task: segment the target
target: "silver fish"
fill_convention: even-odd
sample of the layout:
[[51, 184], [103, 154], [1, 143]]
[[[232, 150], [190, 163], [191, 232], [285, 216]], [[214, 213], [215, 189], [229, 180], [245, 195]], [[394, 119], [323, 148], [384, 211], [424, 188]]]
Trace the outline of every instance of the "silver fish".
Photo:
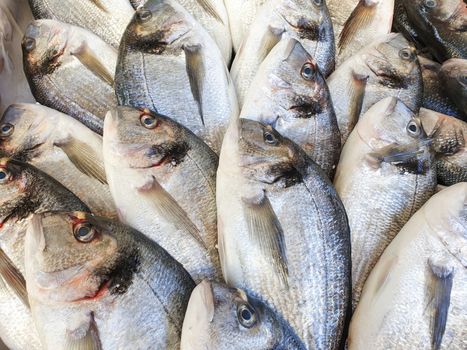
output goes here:
[[388, 97], [375, 104], [359, 121], [343, 148], [334, 181], [335, 186], [348, 214], [351, 236], [352, 258], [352, 297], [353, 309], [357, 305], [365, 280], [384, 250], [401, 228], [435, 191], [436, 185], [436, 171], [433, 154], [429, 147], [428, 140], [420, 120], [399, 100], [393, 97]]

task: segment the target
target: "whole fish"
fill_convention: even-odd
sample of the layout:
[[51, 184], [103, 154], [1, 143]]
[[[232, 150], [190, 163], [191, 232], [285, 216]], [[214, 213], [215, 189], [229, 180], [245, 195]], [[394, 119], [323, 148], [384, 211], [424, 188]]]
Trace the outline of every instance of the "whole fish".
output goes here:
[[448, 96], [447, 89], [445, 85], [441, 83], [441, 73], [440, 75], [441, 65], [438, 63], [430, 60], [422, 56], [418, 56], [421, 68], [423, 80], [423, 96], [422, 107], [445, 114], [461, 118], [463, 119], [464, 113], [458, 109]]
[[29, 0], [33, 14], [36, 19], [52, 19], [87, 29], [97, 35], [109, 44], [116, 48], [119, 46], [121, 37], [134, 12], [133, 8], [128, 0]]
[[54, 179], [28, 164], [2, 157], [0, 161], [0, 297], [0, 332], [2, 339], [10, 349], [35, 350], [42, 349], [39, 338], [34, 326], [29, 306], [24, 277], [24, 241], [28, 220], [31, 214], [54, 210], [78, 210], [89, 211], [86, 205]]
[[208, 143], [215, 151], [219, 151], [227, 123], [230, 118], [239, 114], [234, 88], [219, 50], [210, 36], [194, 18], [174, 0], [149, 0], [145, 5], [137, 10], [123, 37], [119, 54], [115, 84], [119, 104], [152, 109], [170, 117], [188, 128]]
[[0, 5], [0, 116], [9, 105], [18, 102], [33, 102], [35, 101], [30, 89], [21, 63], [22, 59], [21, 41], [24, 34], [24, 30], [29, 22], [33, 19], [29, 6], [26, 0], [4, 0]]
[[82, 28], [51, 20], [39, 20], [31, 23], [26, 30], [22, 45], [23, 49], [24, 69], [34, 96], [38, 102], [72, 116], [96, 132], [102, 134], [103, 119], [107, 110], [117, 104], [113, 86], [113, 80], [117, 59], [117, 53], [115, 49], [90, 32]]
[[192, 292], [183, 324], [181, 344], [181, 350], [221, 350], [244, 349], [256, 350], [273, 349], [303, 350], [307, 349], [287, 322], [279, 316], [259, 299], [249, 296], [241, 289], [230, 288], [224, 285], [204, 280]]
[[459, 182], [467, 182], [467, 150], [466, 146], [467, 140], [467, 123], [453, 117], [422, 108], [419, 113], [423, 128], [432, 139], [431, 146], [435, 153], [438, 183], [442, 185], [449, 186]]
[[256, 15], [261, 6], [269, 0], [224, 0], [226, 8], [228, 13], [233, 45], [235, 52], [239, 51], [242, 42], [249, 32], [249, 30], [256, 17]]
[[153, 113], [148, 110], [140, 110], [128, 107], [120, 107], [108, 113], [105, 121], [104, 144], [104, 155], [105, 167], [111, 191], [121, 220], [143, 233], [161, 246], [183, 265], [196, 282], [206, 278], [218, 278], [221, 274], [217, 246], [217, 220], [215, 196], [215, 179], [218, 160], [216, 155], [211, 149], [192, 133], [181, 125], [164, 116]]
[[467, 271], [466, 267], [467, 255], [467, 183], [464, 182], [445, 189], [432, 197], [410, 220], [387, 248], [370, 275], [366, 283], [361, 300], [353, 317], [350, 328], [349, 349], [465, 349], [467, 334]]
[[408, 18], [419, 35], [420, 38], [430, 51], [440, 63], [451, 58], [462, 58], [467, 59], [467, 32], [465, 29], [467, 26], [467, 4], [462, 0], [414, 0], [403, 2]]
[[25, 246], [26, 283], [34, 321], [44, 349], [68, 350], [73, 349], [163, 349], [172, 350], [179, 349], [183, 318], [194, 283], [187, 272], [166, 251], [137, 231], [111, 220], [79, 212], [38, 214], [33, 217], [26, 233]]
[[54, 178], [70, 190], [88, 205], [95, 214], [103, 216], [116, 217], [116, 211], [106, 179], [102, 153], [102, 138], [71, 117], [46, 107], [35, 104], [16, 104], [9, 107], [0, 121], [0, 154], [30, 163]]
[[332, 21], [334, 32], [335, 38], [339, 38], [341, 32], [343, 28], [345, 23], [360, 0], [326, 0], [327, 5]]
[[428, 140], [420, 120], [399, 100], [393, 97], [388, 97], [375, 104], [359, 121], [343, 148], [337, 169], [334, 184], [348, 214], [351, 236], [352, 258], [352, 299], [353, 309], [357, 305], [365, 280], [386, 247], [409, 219], [436, 190], [436, 170], [432, 153], [429, 147]]
[[467, 59], [451, 59], [443, 63], [440, 73], [441, 78], [441, 82], [445, 87], [447, 93], [451, 99], [463, 113], [462, 120], [467, 121]]
[[291, 37], [299, 41], [315, 60], [322, 74], [327, 77], [334, 69], [335, 46], [331, 20], [325, 0], [269, 0], [258, 12], [248, 34], [244, 39], [240, 48], [232, 64], [231, 73], [236, 88], [240, 106], [243, 105], [246, 95], [259, 67], [270, 51], [280, 40], [284, 36]]
[[386, 34], [390, 33], [393, 21], [394, 7], [394, 0], [360, 0], [345, 23], [339, 37], [338, 48], [338, 64], [343, 62], [355, 54], [369, 43]]
[[401, 34], [388, 34], [371, 43], [341, 65], [327, 80], [342, 138], [343, 145], [360, 117], [374, 104], [384, 98], [390, 96], [396, 96], [413, 111], [418, 111], [422, 103], [423, 91], [423, 82], [419, 63], [414, 49]]
[[299, 42], [291, 38], [283, 38], [271, 51], [259, 68], [255, 78], [251, 85], [241, 112], [240, 117], [259, 121], [272, 126], [282, 135], [290, 139], [300, 146], [324, 171], [331, 179], [337, 165], [341, 148], [339, 131], [331, 97], [325, 80], [319, 71], [316, 63]]
[[268, 304], [294, 328], [309, 349], [338, 349], [345, 340], [346, 317], [350, 299], [350, 236], [345, 210], [334, 188], [322, 170], [306, 154], [300, 147], [281, 135], [270, 126], [246, 118], [232, 121], [228, 129], [222, 150], [217, 178], [217, 197], [219, 232], [219, 251], [223, 273], [228, 285], [239, 288]]

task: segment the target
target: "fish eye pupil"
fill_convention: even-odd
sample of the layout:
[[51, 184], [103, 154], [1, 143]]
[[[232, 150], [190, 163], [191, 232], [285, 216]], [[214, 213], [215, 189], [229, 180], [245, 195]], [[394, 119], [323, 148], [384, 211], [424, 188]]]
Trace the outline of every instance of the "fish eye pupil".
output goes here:
[[5, 171], [0, 171], [0, 180], [2, 180], [6, 179], [7, 175]]
[[426, 0], [425, 3], [426, 6], [430, 8], [432, 8], [436, 7], [437, 4], [435, 0]]
[[77, 226], [74, 230], [74, 234], [75, 238], [80, 242], [85, 243], [91, 242], [94, 237], [94, 231], [91, 225], [87, 224], [88, 223], [84, 223]]
[[265, 133], [264, 137], [266, 141], [266, 142], [271, 144], [275, 143], [275, 138], [271, 133], [267, 132], [268, 133]]
[[144, 22], [148, 20], [152, 17], [152, 15], [151, 11], [144, 9], [143, 10], [142, 8], [137, 11], [137, 15], [138, 19], [142, 22]]
[[248, 304], [240, 304], [242, 305], [238, 306], [237, 313], [237, 318], [241, 325], [246, 328], [250, 328], [254, 327], [257, 322], [257, 318], [255, 314], [255, 310]]
[[79, 237], [83, 237], [87, 235], [89, 233], [90, 229], [91, 228], [83, 226], [78, 229], [77, 234]]
[[252, 318], [252, 314], [251, 314], [250, 310], [249, 310], [245, 308], [246, 309], [243, 309], [241, 313], [241, 317], [246, 321], [248, 321]]
[[31, 38], [26, 38], [24, 42], [24, 48], [28, 51], [30, 51], [34, 49], [36, 44], [35, 39]]
[[411, 124], [410, 126], [409, 124], [409, 130], [414, 133], [417, 132], [417, 128], [418, 129], [416, 125], [415, 124]]
[[0, 129], [1, 136], [10, 136], [13, 131], [13, 125], [6, 123], [7, 124], [3, 124]]

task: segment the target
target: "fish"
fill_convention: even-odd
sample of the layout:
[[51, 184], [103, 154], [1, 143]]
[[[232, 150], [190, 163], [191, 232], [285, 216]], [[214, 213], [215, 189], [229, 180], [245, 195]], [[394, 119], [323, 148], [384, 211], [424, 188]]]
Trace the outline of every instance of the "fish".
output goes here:
[[463, 59], [451, 59], [444, 62], [441, 67], [440, 74], [441, 82], [446, 87], [446, 91], [448, 95], [461, 111], [464, 114], [459, 118], [467, 122], [467, 60]]
[[343, 28], [345, 23], [360, 0], [326, 0], [327, 7], [328, 7], [332, 22], [333, 26], [334, 34], [335, 38], [339, 38], [341, 32]]
[[423, 93], [423, 83], [420, 66], [417, 57], [415, 48], [400, 34], [393, 33], [384, 36], [371, 43], [341, 65], [327, 80], [341, 135], [341, 143], [344, 145], [351, 131], [359, 119], [369, 108], [382, 99], [389, 96], [397, 97], [414, 112], [418, 111], [422, 103]]
[[249, 89], [240, 117], [259, 121], [272, 126], [283, 136], [289, 138], [303, 149], [324, 171], [332, 179], [339, 158], [341, 147], [341, 139], [330, 93], [325, 80], [318, 68], [316, 61], [312, 58], [298, 41], [292, 38], [283, 38], [271, 51], [262, 63]]
[[226, 134], [221, 154], [217, 177], [218, 245], [223, 275], [227, 284], [233, 287], [242, 289], [250, 296], [257, 298], [269, 305], [291, 325], [309, 349], [338, 349], [345, 341], [345, 332], [350, 302], [350, 234], [345, 210], [332, 184], [320, 167], [310, 159], [302, 149], [290, 140], [280, 135], [273, 127], [253, 120], [240, 119], [232, 121]]
[[433, 196], [407, 223], [387, 248], [371, 273], [365, 285], [361, 300], [351, 321], [349, 341], [349, 349], [425, 349], [465, 349], [467, 314], [467, 306], [465, 302], [467, 295], [466, 242], [467, 220], [467, 183], [463, 182], [447, 188]]
[[360, 0], [346, 21], [339, 36], [339, 40], [337, 45], [338, 51], [337, 59], [338, 65], [354, 55], [369, 43], [386, 34], [390, 33], [392, 28], [394, 9], [394, 0]]
[[187, 271], [162, 248], [137, 231], [113, 220], [92, 215], [82, 212], [52, 212], [34, 215], [27, 229], [25, 243], [26, 285], [34, 321], [44, 349], [103, 349], [179, 349], [183, 317], [192, 291], [195, 286]]
[[14, 104], [9, 107], [0, 120], [0, 155], [11, 157], [31, 164], [57, 180], [70, 190], [88, 205], [95, 214], [115, 218], [117, 214], [106, 178], [102, 152], [102, 138], [71, 117], [49, 108], [36, 104]]
[[315, 60], [322, 74], [326, 77], [335, 69], [335, 46], [331, 20], [325, 1], [321, 0], [292, 0], [284, 2], [283, 0], [271, 0], [267, 5], [262, 7], [258, 12], [254, 21], [250, 28], [249, 35], [244, 38], [231, 67], [231, 75], [235, 86], [240, 107], [242, 107], [248, 90], [254, 78], [259, 67], [270, 51], [284, 36], [291, 37], [299, 41]]
[[167, 117], [157, 114], [146, 109], [137, 109], [129, 107], [119, 107], [109, 112], [105, 120], [103, 147], [105, 168], [111, 192], [121, 220], [149, 237], [170, 253], [191, 275], [197, 283], [204, 278], [218, 279], [222, 276], [217, 248], [216, 182], [215, 184], [218, 157], [210, 148], [186, 128]]
[[386, 247], [409, 219], [435, 192], [436, 184], [436, 170], [433, 153], [429, 146], [429, 141], [419, 117], [395, 97], [387, 97], [371, 107], [359, 121], [344, 145], [334, 180], [334, 184], [348, 215], [351, 235], [352, 259], [352, 305], [354, 310], [359, 300], [364, 282]]
[[440, 72], [441, 68], [440, 64], [422, 56], [418, 56], [422, 72], [423, 82], [423, 96], [422, 107], [428, 109], [441, 113], [457, 117], [461, 119], [467, 117], [451, 100], [448, 95], [447, 90], [444, 85], [440, 83], [441, 79]]
[[424, 45], [416, 30], [411, 23], [408, 18], [404, 5], [405, 0], [394, 0], [394, 7], [393, 30], [394, 32], [398, 32], [404, 35], [407, 40], [415, 44], [417, 48], [425, 46]]
[[430, 147], [434, 150], [437, 172], [438, 185], [450, 186], [460, 182], [467, 182], [467, 150], [466, 146], [467, 140], [467, 123], [453, 117], [423, 108], [421, 108], [419, 114], [423, 127], [427, 134], [431, 139]]
[[464, 0], [416, 0], [403, 2], [408, 18], [410, 22], [429, 51], [439, 62], [443, 62], [451, 58], [460, 58], [467, 59], [467, 33], [465, 29], [467, 26], [467, 6]]
[[228, 120], [239, 113], [235, 90], [220, 52], [215, 43], [209, 35], [195, 19], [181, 6], [173, 0], [149, 0], [145, 5], [137, 10], [122, 39], [118, 60], [115, 81], [115, 88], [119, 105], [126, 105], [149, 109], [168, 116], [187, 127], [204, 140], [217, 152], [219, 151]]
[[8, 158], [0, 158], [0, 165], [0, 303], [0, 332], [2, 339], [10, 349], [27, 349], [38, 350], [42, 349], [38, 334], [35, 330], [29, 305], [24, 276], [25, 271], [24, 262], [24, 239], [26, 232], [28, 220], [32, 214], [53, 210], [76, 210], [89, 211], [88, 207], [77, 197], [57, 181], [47, 175], [31, 165]]
[[129, 0], [34, 0], [29, 0], [30, 5], [35, 19], [51, 19], [77, 26], [84, 28], [94, 33], [107, 43], [115, 48], [119, 46], [121, 37], [134, 12]]
[[182, 328], [181, 350], [216, 350], [249, 349], [253, 350], [276, 349], [303, 350], [307, 349], [290, 325], [259, 299], [249, 296], [243, 290], [229, 287], [219, 283], [203, 280], [192, 292]]
[[31, 23], [28, 27], [22, 42], [24, 70], [35, 98], [40, 103], [74, 117], [95, 132], [102, 134], [103, 119], [108, 109], [117, 105], [114, 89], [114, 75], [117, 59], [117, 51], [92, 33], [82, 28], [51, 20], [39, 20]]
[[248, 34], [251, 26], [255, 20], [257, 13], [263, 4], [267, 3], [267, 0], [224, 0], [224, 2], [228, 13], [234, 52], [238, 52], [244, 39]]
[[29, 22], [33, 19], [29, 6], [26, 0], [4, 0], [0, 5], [0, 116], [9, 105], [18, 102], [35, 102], [22, 67], [22, 56], [21, 43], [24, 33], [25, 28]]

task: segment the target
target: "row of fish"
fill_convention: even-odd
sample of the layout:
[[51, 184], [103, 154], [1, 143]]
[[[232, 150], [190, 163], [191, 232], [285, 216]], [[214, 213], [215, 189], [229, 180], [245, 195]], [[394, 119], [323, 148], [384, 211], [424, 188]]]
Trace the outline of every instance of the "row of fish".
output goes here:
[[[3, 116], [0, 122], [0, 278], [0, 336], [10, 349], [335, 349], [464, 348], [467, 325], [465, 234], [467, 230], [466, 65], [464, 24], [467, 6], [459, 0], [418, 1], [230, 0], [81, 0], [77, 1], [9, 0], [0, 7], [1, 60], [0, 105]], [[435, 195], [439, 185], [450, 186]]]

